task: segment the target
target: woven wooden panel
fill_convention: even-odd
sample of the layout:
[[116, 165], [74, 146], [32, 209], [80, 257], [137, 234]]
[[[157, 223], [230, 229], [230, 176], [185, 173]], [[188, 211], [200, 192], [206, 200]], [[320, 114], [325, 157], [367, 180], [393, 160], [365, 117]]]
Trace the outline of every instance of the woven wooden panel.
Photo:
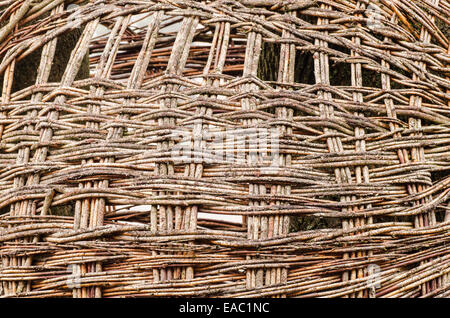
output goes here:
[[135, 297], [139, 296], [248, 297], [450, 297], [450, 95], [449, 2], [445, 0], [299, 0], [295, 1], [251, 0], [196, 1], [176, 0], [119, 1], [0, 0], [0, 69], [1, 81], [0, 136], [0, 295], [6, 297]]

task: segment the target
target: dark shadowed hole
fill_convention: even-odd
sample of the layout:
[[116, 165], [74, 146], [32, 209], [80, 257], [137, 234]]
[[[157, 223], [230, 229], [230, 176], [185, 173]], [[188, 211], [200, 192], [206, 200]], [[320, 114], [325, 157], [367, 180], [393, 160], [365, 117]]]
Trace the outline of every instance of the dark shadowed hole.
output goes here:
[[294, 78], [296, 83], [300, 83], [307, 84], [311, 85], [315, 83], [314, 64], [313, 54], [310, 52], [298, 50], [296, 51], [295, 66], [295, 73]]
[[333, 86], [340, 86], [347, 87], [351, 86], [351, 64], [347, 63], [339, 63], [335, 62], [330, 64], [330, 70], [329, 68], [330, 76], [330, 85]]
[[6, 206], [1, 208], [0, 211], [0, 215], [2, 215], [8, 213], [10, 210], [10, 205], [8, 205]]
[[366, 87], [371, 87], [380, 88], [382, 87], [381, 78], [381, 73], [376, 71], [364, 68], [363, 68], [362, 72], [363, 76], [362, 75], [363, 82], [363, 86]]
[[[448, 170], [439, 170], [431, 171], [431, 178], [433, 185], [449, 177], [450, 175], [450, 169], [446, 169]], [[435, 212], [437, 222], [443, 222], [445, 218], [446, 211], [444, 208], [440, 208], [438, 207]], [[448, 201], [445, 203], [441, 205], [445, 206], [443, 205], [448, 205]]]
[[258, 62], [257, 77], [264, 81], [277, 81], [278, 75], [278, 71], [280, 59], [280, 53], [281, 45], [278, 43], [267, 42], [263, 42], [260, 57]]
[[431, 179], [433, 183], [434, 184], [447, 178], [450, 176], [450, 169], [446, 169], [448, 170], [437, 170], [431, 171]]
[[[83, 31], [84, 26], [66, 33], [65, 33], [58, 37], [55, 55], [52, 62], [52, 65], [48, 82], [59, 82], [61, 79], [66, 69], [68, 61], [72, 55], [72, 51], [75, 47]], [[40, 64], [42, 52], [42, 47], [18, 62], [17, 63], [14, 69], [14, 75], [12, 87], [12, 91], [13, 93], [33, 85], [35, 84], [38, 70]], [[84, 58], [76, 77], [75, 80], [89, 78], [89, 54], [87, 53]], [[0, 83], [3, 83], [3, 73], [0, 77]], [[0, 93], [2, 88], [0, 84]]]
[[[342, 57], [336, 56], [332, 56], [334, 57], [330, 57], [329, 70], [329, 77], [331, 86], [351, 86], [351, 64], [343, 61]], [[333, 50], [338, 51], [350, 56], [350, 50], [341, 46], [333, 44], [329, 44], [329, 48]]]
[[341, 228], [341, 220], [338, 218], [330, 218], [307, 215], [306, 216], [296, 217], [291, 217], [290, 226], [289, 232], [294, 232], [305, 231], [325, 229], [336, 229]]
[[399, 222], [405, 222], [414, 223], [414, 216], [377, 216], [373, 218], [374, 223], [380, 223]]
[[50, 212], [49, 214], [57, 216], [74, 216], [74, 204], [70, 203], [70, 204], [63, 205], [53, 206], [50, 208]]

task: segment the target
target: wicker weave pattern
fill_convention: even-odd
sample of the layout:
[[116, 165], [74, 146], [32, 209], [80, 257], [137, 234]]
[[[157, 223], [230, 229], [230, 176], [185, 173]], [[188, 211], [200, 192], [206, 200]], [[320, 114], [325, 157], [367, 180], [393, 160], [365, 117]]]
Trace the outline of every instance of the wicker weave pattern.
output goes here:
[[[90, 1], [72, 9], [61, 0], [0, 1], [0, 73], [3, 77], [0, 116], [0, 274], [0, 296], [54, 297], [176, 296], [211, 297], [450, 297], [450, 93], [449, 2], [445, 0], [354, 1], [350, 0], [131, 1], [123, 0]], [[49, 82], [58, 38], [78, 28], [81, 34], [59, 82]], [[13, 92], [16, 64], [34, 52], [41, 52], [35, 85]], [[90, 58], [90, 79], [76, 79], [87, 52]], [[243, 216], [243, 223], [210, 219], [208, 215]], [[70, 207], [65, 216], [55, 212], [60, 206]], [[263, 68], [273, 69], [276, 79], [268, 78]], [[299, 72], [301, 59], [312, 62]], [[272, 49], [272, 59], [263, 60]]]

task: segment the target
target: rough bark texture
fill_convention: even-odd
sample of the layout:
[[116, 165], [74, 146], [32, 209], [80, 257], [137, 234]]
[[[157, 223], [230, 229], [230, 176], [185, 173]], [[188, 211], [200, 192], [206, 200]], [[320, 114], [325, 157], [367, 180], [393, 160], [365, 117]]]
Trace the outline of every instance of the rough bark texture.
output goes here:
[[[237, 1], [129, 0], [92, 1], [80, 15], [87, 24], [81, 54], [70, 67], [78, 67], [90, 41], [91, 67], [98, 75], [90, 81], [91, 90], [80, 90], [70, 79], [56, 97], [45, 91], [42, 103], [13, 93], [13, 102], [5, 101], [1, 116], [0, 195], [3, 204], [17, 202], [17, 209], [0, 217], [0, 297], [302, 297], [342, 297], [425, 298], [450, 296], [450, 290], [442, 283], [449, 270], [450, 240], [448, 223], [437, 223], [436, 211], [448, 208], [448, 176], [438, 183], [436, 171], [448, 169], [450, 116], [446, 91], [450, 91], [448, 42], [433, 23], [436, 13], [445, 21], [450, 9], [443, 1], [396, 1], [394, 7], [384, 0], [379, 30], [367, 24], [369, 1], [315, 1], [241, 0]], [[275, 144], [266, 139], [276, 136], [239, 128], [252, 125], [280, 129], [278, 175], [274, 171]], [[48, 32], [48, 40], [56, 45], [57, 30], [67, 24], [67, 14], [54, 16], [54, 23], [40, 23], [35, 33]], [[0, 19], [8, 20], [18, 9], [44, 3], [39, 0], [0, 0], [0, 4], [9, 6]], [[262, 40], [277, 45], [263, 54], [260, 76], [273, 81], [255, 82]], [[22, 26], [13, 32], [18, 40], [7, 44], [9, 52], [19, 51], [25, 40]], [[55, 216], [50, 214], [71, 215], [71, 207], [56, 211], [56, 205], [75, 203], [75, 216]], [[224, 220], [224, 214], [248, 218], [246, 224]], [[111, 30], [94, 36], [95, 26], [102, 25]], [[386, 73], [381, 84], [370, 68]], [[152, 23], [135, 25], [148, 15]], [[248, 167], [244, 167], [241, 158], [249, 153]], [[289, 233], [290, 216], [297, 226]], [[414, 221], [399, 221], [414, 214]], [[422, 25], [420, 36], [412, 29]], [[339, 222], [337, 229], [327, 222]]]
[[[54, 61], [51, 70], [50, 76], [48, 82], [59, 82], [61, 79], [72, 51], [81, 35], [82, 30], [81, 28], [70, 32], [58, 38]], [[17, 63], [14, 72], [14, 78], [12, 88], [12, 93], [18, 91], [35, 84], [38, 69], [41, 57], [42, 50], [39, 49]], [[87, 54], [77, 75], [76, 80], [87, 78], [89, 77], [89, 55]], [[3, 83], [3, 74], [0, 79]]]
[[[264, 42], [262, 48], [261, 54], [258, 67], [258, 77], [265, 81], [277, 81], [280, 58], [280, 45], [275, 43]], [[292, 216], [290, 222], [290, 232], [304, 231], [325, 228], [336, 228], [340, 226], [340, 223], [338, 219], [328, 218], [319, 218], [311, 216], [298, 217]], [[308, 52], [297, 51], [295, 61], [295, 82], [299, 83], [312, 84], [314, 83], [314, 64], [312, 54]], [[350, 77], [347, 71], [342, 67], [346, 64], [339, 64], [340, 66], [332, 68], [333, 73], [331, 77], [342, 85], [345, 80]]]
[[[59, 37], [57, 41], [57, 46], [48, 82], [59, 82], [63, 75], [72, 52], [76, 45], [83, 31], [83, 27], [82, 27], [66, 33]], [[14, 78], [12, 86], [12, 93], [33, 85], [35, 84], [37, 73], [41, 58], [42, 48], [40, 48], [29, 55], [17, 63], [14, 70]], [[75, 80], [89, 78], [89, 54], [86, 55]], [[39, 19], [46, 18], [49, 14], [45, 14], [38, 18]], [[35, 19], [26, 25], [30, 25], [36, 23]], [[1, 84], [3, 82], [3, 73], [0, 77]], [[66, 6], [70, 4], [73, 1], [66, 1]], [[0, 26], [6, 25], [7, 21], [4, 21]], [[0, 85], [0, 93], [2, 90], [2, 85]]]
[[[279, 64], [280, 44], [264, 41], [258, 67], [258, 77], [265, 81], [277, 81]], [[311, 230], [325, 228], [337, 228], [341, 225], [338, 219], [328, 218], [320, 218], [309, 216], [303, 217], [291, 217], [290, 224], [290, 232]], [[295, 82], [309, 84], [314, 84], [314, 63], [312, 54], [308, 52], [303, 52], [298, 50], [296, 53], [295, 64]], [[330, 68], [330, 84], [334, 86], [351, 86], [351, 64], [335, 62]], [[368, 87], [381, 87], [381, 73], [364, 68], [363, 71], [363, 86]], [[442, 21], [437, 19], [436, 24], [447, 39], [450, 38], [450, 27]], [[434, 181], [444, 179], [448, 174], [447, 170], [432, 172], [431, 177]], [[413, 216], [408, 217], [396, 217], [394, 221], [403, 222], [411, 222]], [[391, 85], [392, 89], [399, 89], [403, 86], [392, 80]], [[389, 222], [391, 218], [381, 216], [377, 218], [378, 222]], [[443, 213], [438, 213], [437, 217], [439, 220], [444, 219]], [[408, 76], [407, 72], [395, 69], [401, 74]], [[330, 46], [334, 49], [339, 50], [339, 47]]]
[[[84, 27], [79, 28], [64, 34], [58, 38], [56, 48], [55, 54], [48, 82], [59, 82], [65, 72], [67, 64], [74, 49], [83, 31]], [[14, 75], [11, 94], [35, 84], [42, 53], [42, 48], [35, 51], [17, 63], [14, 70]], [[50, 213], [54, 215], [69, 216], [74, 214], [74, 208], [73, 204], [51, 207]], [[89, 77], [89, 53], [87, 53], [84, 58], [83, 62], [77, 75], [76, 80], [84, 79]], [[0, 94], [2, 94], [3, 80], [4, 78], [3, 73], [0, 77]], [[9, 211], [9, 206], [0, 209], [0, 215]], [[49, 14], [45, 14], [37, 19], [45, 18]], [[66, 7], [73, 1], [66, 1]], [[37, 21], [32, 21], [28, 24], [33, 24]], [[8, 21], [5, 21], [0, 27], [4, 25]]]

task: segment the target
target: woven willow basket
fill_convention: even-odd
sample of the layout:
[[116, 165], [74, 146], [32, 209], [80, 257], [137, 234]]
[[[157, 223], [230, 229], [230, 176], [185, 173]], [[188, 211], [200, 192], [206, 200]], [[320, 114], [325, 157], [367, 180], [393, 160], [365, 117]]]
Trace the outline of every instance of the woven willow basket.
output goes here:
[[193, 1], [179, 0], [129, 0], [70, 1], [58, 0], [0, 0], [0, 72], [2, 81], [0, 119], [0, 295], [6, 297], [143, 297], [164, 296], [212, 297], [448, 297], [450, 293], [450, 101], [449, 2], [445, 0], [300, 0], [294, 1], [254, 0]]

